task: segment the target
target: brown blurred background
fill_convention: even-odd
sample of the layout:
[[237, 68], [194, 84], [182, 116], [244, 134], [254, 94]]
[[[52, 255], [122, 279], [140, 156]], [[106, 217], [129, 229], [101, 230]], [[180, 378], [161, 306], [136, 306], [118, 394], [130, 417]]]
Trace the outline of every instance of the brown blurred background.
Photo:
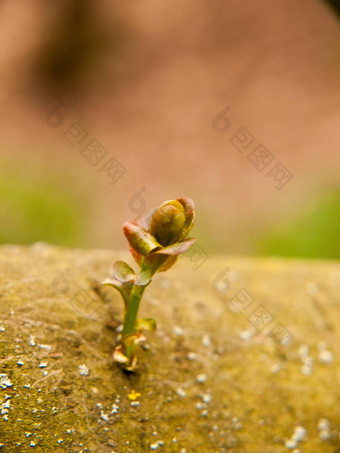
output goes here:
[[[3, 0], [0, 4], [0, 210], [1, 214], [0, 243], [29, 243], [40, 241], [75, 247], [126, 248], [120, 225], [140, 212], [171, 198], [190, 195], [196, 202], [197, 219], [194, 233], [205, 252], [332, 258], [340, 258], [340, 127], [340, 33], [336, 2], [317, 0], [283, 1], [170, 1], [108, 2], [101, 0], [61, 0], [54, 2], [39, 0]], [[266, 162], [250, 153], [260, 145], [265, 146]], [[252, 137], [248, 147], [240, 130]]]

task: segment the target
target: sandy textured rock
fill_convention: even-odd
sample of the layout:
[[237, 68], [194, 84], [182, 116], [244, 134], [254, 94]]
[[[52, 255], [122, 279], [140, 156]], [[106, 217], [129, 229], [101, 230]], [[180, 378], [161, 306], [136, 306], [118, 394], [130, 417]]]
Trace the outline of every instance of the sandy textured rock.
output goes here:
[[[158, 331], [148, 335], [146, 346], [140, 349], [140, 369], [136, 375], [125, 375], [112, 361], [111, 357], [122, 318], [122, 300], [110, 287], [99, 293], [94, 283], [107, 277], [113, 260], [124, 259], [133, 264], [127, 254], [101, 250], [69, 250], [36, 243], [33, 247], [4, 246], [0, 248], [0, 374], [0, 452], [144, 452], [156, 450], [160, 452], [288, 452], [285, 442], [294, 446], [293, 432], [298, 425], [306, 428], [296, 432], [297, 446], [303, 453], [316, 452], [334, 453], [340, 451], [339, 323], [340, 265], [334, 262], [309, 262], [293, 260], [210, 257], [198, 267], [194, 260], [184, 256], [169, 272], [155, 276], [142, 301], [141, 316], [152, 316], [158, 321]], [[132, 390], [141, 394], [134, 401]]]

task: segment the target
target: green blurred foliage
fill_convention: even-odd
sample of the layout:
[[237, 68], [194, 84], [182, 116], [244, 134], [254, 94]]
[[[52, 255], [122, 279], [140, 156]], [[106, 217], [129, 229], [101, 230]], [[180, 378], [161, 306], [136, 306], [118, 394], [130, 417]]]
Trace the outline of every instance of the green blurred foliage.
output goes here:
[[[41, 166], [34, 164], [19, 173], [15, 168], [2, 161], [0, 176], [0, 243], [27, 244], [43, 241], [53, 244], [72, 247], [82, 247], [95, 246], [97, 239], [94, 235], [90, 212], [99, 201], [85, 180], [74, 185], [75, 174], [55, 165], [49, 170], [45, 165]], [[292, 213], [293, 206], [289, 207], [290, 214], [284, 222], [282, 212], [277, 224], [264, 226], [262, 218], [253, 219], [251, 228], [239, 219], [232, 224], [210, 225], [207, 221], [210, 214], [201, 212], [200, 219], [195, 228], [195, 235], [200, 238], [200, 245], [211, 253], [220, 253], [307, 258], [340, 259], [340, 189], [323, 190], [316, 196], [310, 196], [309, 205], [301, 200], [301, 208]], [[104, 243], [110, 244], [113, 237], [103, 235]], [[212, 238], [211, 227], [215, 233]]]
[[286, 257], [319, 258], [340, 259], [340, 190], [332, 190], [332, 191], [324, 193], [314, 199], [309, 206], [303, 208], [299, 214], [295, 216], [285, 223], [276, 227], [262, 235], [256, 242], [257, 248], [257, 252], [262, 255], [277, 255]]
[[64, 188], [42, 180], [30, 180], [12, 177], [1, 177], [0, 184], [0, 210], [1, 214], [0, 235], [0, 243], [28, 244], [39, 241], [44, 241], [59, 245], [74, 246], [80, 241], [82, 226], [81, 214], [75, 197]]

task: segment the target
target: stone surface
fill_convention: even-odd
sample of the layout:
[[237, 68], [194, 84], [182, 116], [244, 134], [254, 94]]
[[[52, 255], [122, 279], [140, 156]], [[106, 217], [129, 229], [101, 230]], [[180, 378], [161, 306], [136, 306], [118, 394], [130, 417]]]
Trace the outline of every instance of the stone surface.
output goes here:
[[336, 453], [339, 449], [340, 412], [339, 321], [340, 267], [338, 263], [272, 259], [255, 259], [211, 256], [198, 267], [193, 257], [184, 256], [169, 272], [156, 275], [144, 294], [140, 316], [153, 316], [158, 322], [158, 331], [147, 335], [147, 343], [139, 350], [140, 368], [135, 375], [124, 374], [111, 359], [122, 318], [123, 305], [119, 295], [109, 288], [101, 290], [94, 284], [108, 276], [112, 262], [117, 259], [125, 259], [132, 265], [132, 259], [126, 253], [101, 250], [70, 250], [36, 243], [30, 247], [4, 246], [0, 248], [0, 442], [0, 452], [145, 452], [150, 451], [187, 453], [192, 452], [285, 452], [295, 444], [303, 453], [314, 452]]

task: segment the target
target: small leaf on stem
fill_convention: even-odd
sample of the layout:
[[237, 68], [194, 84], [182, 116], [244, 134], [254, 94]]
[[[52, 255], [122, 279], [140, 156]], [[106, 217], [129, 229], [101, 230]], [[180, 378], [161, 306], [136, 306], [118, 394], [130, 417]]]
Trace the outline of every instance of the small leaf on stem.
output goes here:
[[116, 261], [113, 265], [113, 277], [119, 281], [124, 283], [134, 281], [135, 276], [135, 272], [133, 270], [126, 262], [122, 261]]
[[156, 330], [157, 329], [157, 325], [155, 320], [152, 318], [142, 318], [137, 320], [135, 327], [136, 330], [146, 330], [152, 332]]
[[124, 233], [130, 244], [137, 252], [144, 256], [146, 256], [151, 252], [161, 247], [161, 246], [157, 241], [154, 236], [147, 231], [142, 227], [132, 222], [124, 222], [123, 229]]
[[125, 310], [127, 309], [131, 292], [133, 284], [134, 283], [128, 282], [124, 283], [117, 280], [115, 279], [109, 278], [102, 282], [103, 285], [112, 287], [119, 291], [124, 301]]

